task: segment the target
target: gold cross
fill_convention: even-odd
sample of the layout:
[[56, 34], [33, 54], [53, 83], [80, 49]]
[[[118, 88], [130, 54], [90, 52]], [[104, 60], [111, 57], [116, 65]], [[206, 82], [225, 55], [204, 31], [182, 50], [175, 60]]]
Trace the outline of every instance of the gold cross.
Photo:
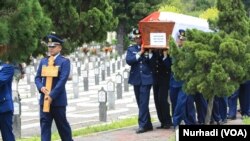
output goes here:
[[50, 102], [48, 98], [48, 97], [50, 93], [52, 88], [53, 78], [53, 77], [57, 77], [58, 76], [58, 72], [59, 68], [58, 66], [54, 66], [54, 57], [52, 56], [50, 56], [48, 60], [48, 66], [43, 66], [42, 68], [42, 72], [41, 76], [46, 77], [46, 86], [45, 86], [48, 91], [48, 93], [45, 93], [44, 100], [43, 108], [43, 112], [50, 112]]

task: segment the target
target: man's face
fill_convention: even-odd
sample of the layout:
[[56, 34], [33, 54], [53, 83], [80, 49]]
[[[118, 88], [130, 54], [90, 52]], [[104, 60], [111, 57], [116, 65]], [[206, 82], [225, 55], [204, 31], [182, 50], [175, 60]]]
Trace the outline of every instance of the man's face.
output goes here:
[[50, 47], [52, 46], [48, 47], [48, 53], [53, 56], [57, 55], [61, 50], [62, 49], [61, 45], [56, 45], [52, 47]]
[[142, 42], [141, 37], [135, 37], [135, 39], [134, 39], [137, 44], [140, 45], [141, 45]]
[[184, 40], [178, 38], [177, 40], [177, 44], [180, 48], [181, 47], [183, 46]]

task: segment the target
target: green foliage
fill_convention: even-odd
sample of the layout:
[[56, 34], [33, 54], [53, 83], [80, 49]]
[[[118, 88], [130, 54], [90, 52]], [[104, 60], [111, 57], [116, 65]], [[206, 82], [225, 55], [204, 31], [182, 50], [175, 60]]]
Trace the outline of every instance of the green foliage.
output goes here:
[[239, 86], [239, 85], [250, 79], [250, 45], [249, 47], [250, 39], [248, 29], [249, 19], [247, 18], [240, 0], [232, 1], [234, 0], [218, 0], [218, 8], [220, 11], [218, 18], [214, 18], [213, 25], [214, 29], [217, 29], [216, 32], [204, 32], [196, 30], [186, 30], [187, 40], [182, 48], [177, 47], [172, 39], [170, 44], [171, 48], [170, 53], [174, 61], [172, 68], [176, 78], [184, 81], [184, 89], [188, 94], [192, 94], [199, 92], [203, 94], [205, 98], [209, 99], [216, 95], [217, 96], [230, 96]]
[[[23, 0], [18, 2], [16, 1], [7, 1], [1, 2], [1, 11], [2, 11], [0, 23], [0, 34], [1, 38], [0, 40], [0, 44], [7, 46], [7, 52], [0, 58], [12, 62], [29, 62], [29, 59], [32, 54], [38, 47], [40, 43], [40, 39], [45, 36], [47, 32], [50, 28], [51, 22], [43, 13], [41, 6], [37, 0], [31, 0], [27, 1]], [[10, 13], [4, 13], [8, 11]]]
[[211, 7], [215, 6], [216, 0], [193, 0], [194, 5], [193, 10], [200, 11], [200, 10], [209, 9]]
[[[132, 117], [123, 120], [117, 121], [112, 121], [111, 123], [107, 123], [98, 125], [91, 126], [84, 128], [73, 131], [72, 134], [73, 137], [80, 136], [84, 136], [95, 133], [105, 131], [116, 129], [132, 126], [137, 124], [138, 117]], [[34, 137], [30, 138], [17, 140], [20, 141], [38, 141], [41, 139], [38, 137]], [[53, 135], [52, 133], [52, 140], [58, 140], [60, 138], [58, 133], [54, 133]], [[152, 119], [152, 121], [155, 121], [155, 119]]]
[[10, 34], [9, 36], [9, 30], [7, 21], [4, 19], [0, 19], [0, 45], [6, 44], [5, 45], [9, 42], [9, 38]]
[[176, 7], [179, 10], [177, 11], [181, 11], [181, 13], [182, 13], [194, 16], [199, 16], [203, 11], [207, 9], [215, 6], [216, 0], [165, 0], [163, 4], [161, 6], [167, 5]]
[[205, 19], [210, 19], [214, 20], [218, 19], [218, 14], [219, 12], [217, 8], [213, 7], [214, 8], [210, 8], [205, 11], [201, 14], [200, 15], [199, 17]]
[[137, 27], [138, 22], [152, 12], [157, 10], [158, 8], [158, 4], [159, 4], [163, 1], [161, 0], [153, 0], [155, 1], [149, 0], [143, 0], [145, 1], [137, 0], [132, 1], [126, 0], [113, 0], [114, 14], [118, 17], [119, 21], [119, 24], [124, 24], [125, 26], [125, 33], [127, 34], [131, 31], [133, 27]]
[[[82, 45], [84, 43], [89, 43], [92, 41], [96, 41], [101, 42], [105, 40], [107, 35], [106, 32], [109, 31], [114, 30], [117, 25], [118, 20], [113, 15], [113, 9], [110, 4], [110, 0], [94, 0], [90, 1], [72, 0], [56, 0], [46, 1], [40, 0], [40, 2], [43, 7], [52, 20], [54, 26], [53, 29], [58, 34], [67, 39], [67, 41], [71, 44], [70, 48], [74, 48], [78, 45]], [[70, 50], [72, 49], [67, 49]]]
[[173, 12], [177, 13], [181, 13], [181, 11], [174, 6], [168, 5], [164, 5], [160, 7], [159, 10], [159, 11], [163, 12], [161, 11]]
[[113, 0], [112, 2], [112, 6], [114, 9], [114, 14], [117, 18], [118, 17], [119, 22], [118, 26], [116, 30], [117, 34], [117, 49], [119, 54], [121, 55], [128, 44], [127, 43], [128, 40], [126, 38], [133, 28], [138, 28], [138, 25], [139, 21], [154, 11], [157, 11], [159, 4], [164, 0], [135, 0], [131, 1], [127, 0]]
[[250, 125], [250, 118], [247, 116], [243, 116], [243, 121], [244, 125]]
[[224, 31], [229, 34], [233, 32], [237, 33], [239, 35], [236, 35], [242, 37], [249, 34], [249, 19], [247, 16], [242, 3], [242, 0], [218, 0], [217, 5], [218, 10], [220, 11], [219, 13], [219, 17], [218, 22], [217, 24], [219, 29]]
[[245, 81], [248, 71], [246, 71], [245, 65], [250, 65], [249, 60], [245, 59], [250, 55], [246, 51], [246, 44], [239, 40], [231, 38], [230, 36], [222, 37], [218, 34], [214, 33], [206, 33], [196, 30], [188, 30], [187, 33], [188, 39], [182, 48], [177, 47], [173, 42], [171, 45], [171, 55], [174, 59], [172, 69], [177, 79], [185, 81], [184, 90], [189, 94], [193, 94], [199, 92], [203, 94], [206, 98], [210, 98], [214, 95], [221, 96], [229, 96], [238, 88], [239, 84]]

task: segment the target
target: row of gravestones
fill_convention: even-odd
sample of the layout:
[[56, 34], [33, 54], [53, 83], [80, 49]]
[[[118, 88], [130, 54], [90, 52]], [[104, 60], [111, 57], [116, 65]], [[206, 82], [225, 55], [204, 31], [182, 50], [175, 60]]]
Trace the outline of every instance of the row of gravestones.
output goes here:
[[[71, 57], [70, 55], [71, 63], [71, 72], [69, 78], [70, 80], [71, 78], [74, 83], [79, 83], [79, 78], [83, 76], [84, 91], [88, 91], [89, 79], [89, 72], [94, 72], [95, 76], [94, 74], [95, 85], [99, 85], [99, 81], [105, 81], [106, 77], [110, 77], [112, 72], [114, 74], [117, 68], [117, 70], [121, 70], [122, 66], [124, 68], [125, 66], [124, 55], [121, 57], [117, 57], [117, 60], [112, 59], [111, 61], [106, 59], [105, 61], [103, 58], [98, 58], [94, 56], [90, 57], [91, 59], [88, 58], [83, 60], [76, 57], [77, 56], [72, 55]], [[29, 87], [28, 89], [26, 85], [26, 91], [23, 96], [22, 94], [20, 98], [26, 98], [31, 97], [35, 95], [37, 91], [35, 85], [34, 79], [38, 64], [39, 64], [40, 60], [34, 59], [32, 65], [26, 67], [26, 76], [25, 78], [27, 82], [26, 83]], [[27, 89], [31, 90], [29, 91], [31, 92], [27, 92]], [[78, 97], [79, 96], [75, 95], [74, 98]], [[78, 91], [76, 90], [75, 94]]]
[[[115, 62], [114, 60], [110, 61], [107, 60], [101, 61], [101, 59], [88, 59], [92, 61], [88, 61], [86, 58], [87, 61], [82, 64], [82, 63], [79, 64], [80, 61], [76, 58], [71, 58], [72, 64], [72, 69], [71, 73], [72, 77], [74, 98], [78, 98], [78, 86], [79, 80], [76, 80], [80, 77], [83, 76], [83, 81], [84, 91], [88, 91], [88, 82], [89, 78], [88, 73], [90, 71], [94, 71], [95, 82], [95, 86], [99, 84], [99, 79], [100, 77], [102, 81], [106, 81], [105, 76], [109, 77], [111, 72], [110, 65], [108, 64], [112, 64], [112, 70], [113, 74], [116, 72], [114, 68], [121, 69], [121, 63], [123, 68], [125, 65], [124, 58], [123, 56], [121, 60], [119, 56], [118, 58]], [[107, 90], [106, 92], [103, 87], [100, 91], [103, 91], [108, 94], [106, 96], [108, 100], [106, 100], [105, 103], [108, 101], [108, 105], [109, 109], [114, 109], [115, 97], [114, 91], [116, 88], [117, 97], [118, 99], [122, 98], [122, 83], [123, 81], [124, 91], [129, 91], [129, 87], [127, 82], [128, 76], [128, 70], [125, 69], [123, 72], [123, 77], [120, 73], [116, 74], [116, 79], [114, 84], [114, 81], [109, 81], [107, 84]], [[27, 82], [27, 84], [30, 84], [30, 89], [31, 95], [34, 95], [37, 91], [35, 86], [34, 79], [35, 69], [39, 63], [39, 60], [34, 60], [33, 66], [28, 66], [26, 70]], [[21, 103], [15, 102], [15, 109], [20, 109], [19, 112], [15, 112], [14, 121], [14, 131], [17, 137], [21, 136], [21, 122], [20, 118], [21, 112], [20, 106], [17, 105]], [[101, 94], [98, 93], [98, 99], [100, 103], [99, 109], [99, 113], [100, 121], [106, 121], [107, 113], [107, 106], [105, 109], [105, 105], [103, 100]], [[83, 70], [81, 67], [85, 65], [85, 66]], [[88, 68], [87, 72], [86, 68]], [[91, 66], [96, 66], [94, 67]], [[100, 67], [97, 66], [102, 66]], [[106, 71], [107, 73], [104, 72]]]

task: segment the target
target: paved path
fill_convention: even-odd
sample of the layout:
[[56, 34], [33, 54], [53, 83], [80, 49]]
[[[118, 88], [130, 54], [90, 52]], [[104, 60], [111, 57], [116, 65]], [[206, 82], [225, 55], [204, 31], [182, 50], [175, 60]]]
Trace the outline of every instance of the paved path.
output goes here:
[[[130, 127], [116, 130], [98, 133], [91, 135], [80, 137], [78, 137], [74, 138], [74, 141], [166, 141], [170, 138], [173, 138], [174, 133], [175, 135], [174, 129], [167, 129], [169, 130], [163, 129], [155, 129], [154, 127], [153, 131], [151, 131], [141, 134], [136, 134], [135, 132], [137, 128], [137, 126], [132, 126], [134, 127]], [[155, 127], [159, 125], [158, 123], [155, 124]]]
[[[174, 141], [175, 132], [173, 128], [169, 129], [155, 129], [155, 127], [159, 126], [159, 124], [160, 123], [156, 122], [152, 124], [154, 127], [153, 131], [151, 131], [141, 134], [136, 134], [135, 132], [137, 128], [137, 126], [134, 126], [120, 129], [102, 132], [96, 133], [90, 135], [84, 136], [75, 137], [74, 140], [75, 141]], [[239, 114], [236, 120], [229, 120], [227, 124], [228, 125], [239, 125], [243, 124], [240, 116]]]
[[[74, 138], [74, 141], [168, 141], [168, 140], [172, 141], [174, 140], [175, 132], [173, 128], [169, 129], [155, 129], [155, 127], [159, 126], [159, 123], [157, 121], [155, 124], [154, 122], [154, 127], [153, 131], [151, 131], [144, 133], [140, 134], [136, 134], [135, 131], [137, 128], [137, 126], [130, 127], [116, 130], [97, 133], [91, 135], [79, 137]], [[240, 115], [238, 115], [236, 120], [228, 120], [227, 125], [239, 125], [243, 124]]]

